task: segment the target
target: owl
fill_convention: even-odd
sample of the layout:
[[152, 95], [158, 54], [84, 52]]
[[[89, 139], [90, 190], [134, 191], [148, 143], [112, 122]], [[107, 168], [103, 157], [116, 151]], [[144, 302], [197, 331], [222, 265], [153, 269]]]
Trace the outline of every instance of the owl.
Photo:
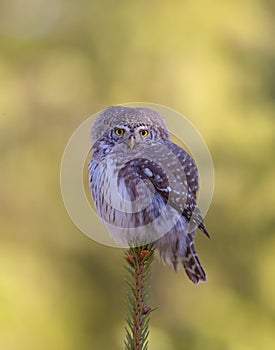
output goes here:
[[91, 128], [92, 150], [92, 156], [89, 165], [89, 184], [95, 207], [103, 223], [114, 240], [122, 245], [142, 245], [152, 243], [158, 252], [162, 261], [166, 264], [170, 264], [177, 271], [182, 265], [188, 277], [195, 284], [206, 280], [206, 274], [201, 265], [194, 246], [194, 238], [196, 234], [196, 229], [200, 229], [205, 235], [209, 237], [201, 214], [196, 201], [197, 192], [199, 188], [198, 173], [195, 163], [188, 153], [170, 140], [170, 135], [164, 118], [156, 111], [146, 108], [133, 108], [121, 106], [111, 106], [101, 112], [96, 118]]

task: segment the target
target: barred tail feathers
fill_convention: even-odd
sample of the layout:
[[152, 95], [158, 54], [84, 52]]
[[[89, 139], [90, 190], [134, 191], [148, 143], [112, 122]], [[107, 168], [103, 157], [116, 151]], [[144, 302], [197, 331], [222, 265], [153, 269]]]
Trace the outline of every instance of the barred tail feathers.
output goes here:
[[178, 271], [181, 264], [183, 266], [187, 275], [191, 281], [195, 284], [206, 281], [206, 275], [204, 270], [201, 265], [197, 254], [194, 245], [192, 234], [180, 235], [175, 236], [175, 233], [171, 234], [172, 235], [168, 234], [157, 241], [154, 244], [158, 251], [161, 259], [164, 264], [168, 264], [172, 266], [175, 271]]
[[195, 249], [193, 240], [191, 234], [187, 234], [186, 245], [187, 243], [185, 256], [183, 258], [182, 263], [186, 273], [191, 281], [196, 284], [198, 284], [201, 280], [202, 282], [206, 281], [206, 274], [200, 263], [198, 256]]

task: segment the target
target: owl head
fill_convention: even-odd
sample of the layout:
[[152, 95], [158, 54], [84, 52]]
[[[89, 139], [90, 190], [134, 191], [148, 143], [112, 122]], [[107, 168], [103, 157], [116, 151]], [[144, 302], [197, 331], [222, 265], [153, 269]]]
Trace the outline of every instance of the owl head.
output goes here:
[[144, 143], [152, 141], [169, 139], [169, 134], [167, 126], [162, 116], [155, 111], [147, 108], [133, 108], [121, 106], [111, 106], [101, 112], [96, 118], [92, 127], [91, 133], [92, 143], [94, 144], [102, 138], [110, 144], [128, 144], [131, 149], [137, 144]]

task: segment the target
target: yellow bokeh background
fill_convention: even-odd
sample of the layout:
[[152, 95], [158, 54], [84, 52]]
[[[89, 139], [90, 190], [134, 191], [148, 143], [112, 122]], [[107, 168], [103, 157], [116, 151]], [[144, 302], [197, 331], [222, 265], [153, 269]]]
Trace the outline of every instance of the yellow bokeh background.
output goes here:
[[87, 117], [110, 105], [141, 101], [165, 105], [183, 114], [195, 125], [203, 136], [213, 157], [216, 179], [214, 196], [206, 221], [212, 240], [206, 240], [200, 233], [196, 240], [197, 249], [208, 275], [207, 283], [193, 286], [182, 271], [177, 273], [155, 261], [152, 275], [151, 304], [159, 307], [152, 315], [150, 342], [150, 350], [259, 350], [275, 349], [275, 217], [274, 159], [275, 141], [275, 52], [274, 39], [275, 5], [269, 0], [239, 1], [134, 1], [2, 0], [0, 6], [0, 231], [0, 350], [58, 350], [123, 349], [124, 317], [126, 306], [122, 250], [99, 245], [79, 232], [70, 220], [63, 205], [59, 184], [60, 163], [65, 146], [71, 134]]

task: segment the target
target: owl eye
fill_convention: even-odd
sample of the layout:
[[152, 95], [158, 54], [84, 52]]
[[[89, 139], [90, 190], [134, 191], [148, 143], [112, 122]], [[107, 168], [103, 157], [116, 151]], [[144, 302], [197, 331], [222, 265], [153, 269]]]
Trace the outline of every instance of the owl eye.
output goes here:
[[144, 137], [148, 135], [149, 132], [147, 131], [149, 130], [143, 129], [139, 131], [139, 134]]
[[120, 128], [116, 128], [115, 130], [115, 134], [119, 136], [121, 136], [125, 133], [125, 129]]

